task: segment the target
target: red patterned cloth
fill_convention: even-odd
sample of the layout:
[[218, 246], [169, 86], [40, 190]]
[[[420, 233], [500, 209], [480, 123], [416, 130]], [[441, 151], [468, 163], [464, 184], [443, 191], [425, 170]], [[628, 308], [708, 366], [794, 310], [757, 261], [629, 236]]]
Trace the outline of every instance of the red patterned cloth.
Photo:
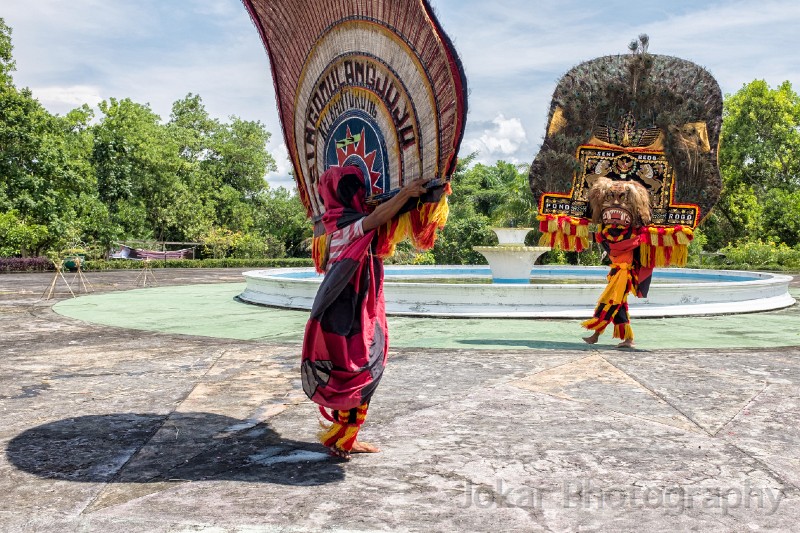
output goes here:
[[368, 402], [379, 382], [385, 366], [388, 347], [388, 337], [383, 290], [383, 262], [375, 253], [379, 241], [376, 230], [364, 232], [357, 224], [370, 212], [365, 200], [366, 191], [361, 171], [356, 167], [331, 167], [320, 178], [319, 188], [326, 210], [322, 220], [327, 234], [337, 241], [328, 259], [325, 276], [318, 291], [305, 332], [301, 363], [302, 385], [309, 398], [320, 405], [332, 409], [346, 411], [357, 408]]

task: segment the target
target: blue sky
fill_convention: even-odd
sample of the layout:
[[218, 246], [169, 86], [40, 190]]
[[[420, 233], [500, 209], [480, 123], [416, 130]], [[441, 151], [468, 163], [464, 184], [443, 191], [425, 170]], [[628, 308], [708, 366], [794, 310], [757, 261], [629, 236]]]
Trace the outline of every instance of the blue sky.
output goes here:
[[[626, 52], [627, 43], [641, 33], [650, 34], [652, 53], [680, 56], [706, 67], [720, 83], [724, 93], [732, 93], [754, 79], [764, 79], [773, 87], [788, 79], [798, 92], [800, 85], [800, 0], [688, 1], [651, 2], [566, 0], [513, 1], [431, 0], [443, 27], [453, 40], [465, 66], [470, 90], [468, 123], [461, 154], [479, 150], [479, 160], [491, 164], [500, 159], [513, 162], [532, 162], [544, 133], [546, 114], [556, 82], [572, 66], [597, 56]], [[49, 111], [62, 114], [76, 106], [117, 96], [148, 104], [166, 121], [173, 102], [191, 92], [201, 95], [210, 114], [223, 119], [231, 115], [263, 122], [274, 136], [268, 145], [280, 169], [266, 177], [271, 185], [293, 187], [288, 171], [290, 166], [279, 125], [268, 60], [254, 27], [239, 0], [3, 0], [0, 14], [13, 29], [17, 86], [27, 86]]]

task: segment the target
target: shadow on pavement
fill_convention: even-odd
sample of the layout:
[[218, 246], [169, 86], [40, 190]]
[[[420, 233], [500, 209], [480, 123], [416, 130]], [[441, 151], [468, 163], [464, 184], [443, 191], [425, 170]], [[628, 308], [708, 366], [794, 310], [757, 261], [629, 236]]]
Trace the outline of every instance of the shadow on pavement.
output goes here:
[[285, 440], [265, 424], [256, 424], [210, 413], [174, 413], [170, 415], [121, 413], [115, 414], [83, 416], [52, 422], [26, 430], [9, 442], [6, 452], [9, 462], [19, 469], [41, 477], [79, 482], [150, 483], [169, 481], [231, 480], [292, 485], [319, 485], [343, 480], [344, 473], [341, 463], [329, 456], [326, 449], [319, 444]]
[[598, 344], [590, 345], [584, 342], [568, 342], [550, 341], [499, 339], [464, 339], [458, 340], [459, 344], [490, 347], [499, 346], [511, 346], [523, 348], [542, 349], [584, 350], [586, 351], [596, 349], [603, 346]]

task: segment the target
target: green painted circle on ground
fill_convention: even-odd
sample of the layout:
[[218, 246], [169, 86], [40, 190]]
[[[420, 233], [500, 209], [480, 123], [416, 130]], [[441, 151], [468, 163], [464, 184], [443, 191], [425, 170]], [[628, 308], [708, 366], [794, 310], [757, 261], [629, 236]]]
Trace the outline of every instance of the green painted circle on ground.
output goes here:
[[[97, 324], [158, 332], [234, 339], [300, 343], [309, 312], [270, 308], [242, 303], [235, 298], [245, 289], [245, 282], [147, 288], [85, 296], [60, 302], [53, 307], [59, 314]], [[572, 349], [589, 350], [614, 346], [618, 341], [612, 339], [610, 329], [602, 336], [599, 344], [590, 347], [580, 339], [587, 334], [576, 319], [450, 319], [389, 317], [390, 346], [412, 348], [482, 349]], [[633, 324], [638, 349], [763, 348], [800, 345], [800, 304], [786, 309], [760, 313], [705, 317], [634, 319]], [[800, 295], [794, 291], [793, 296], [800, 301]]]

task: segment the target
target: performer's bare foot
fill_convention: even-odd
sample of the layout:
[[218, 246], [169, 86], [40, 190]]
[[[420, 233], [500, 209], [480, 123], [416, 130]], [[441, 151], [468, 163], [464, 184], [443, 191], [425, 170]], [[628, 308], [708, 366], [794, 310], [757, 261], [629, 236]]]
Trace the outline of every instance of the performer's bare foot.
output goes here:
[[594, 344], [598, 342], [599, 338], [599, 334], [598, 332], [594, 332], [591, 336], [587, 337], [583, 337], [583, 339], [586, 343], [590, 344]]
[[620, 343], [615, 347], [618, 348], [634, 348], [635, 344], [634, 344], [633, 340], [624, 340], [624, 341]]
[[381, 451], [380, 449], [373, 445], [369, 443], [361, 441], [355, 441], [351, 450], [351, 453], [377, 453]]

